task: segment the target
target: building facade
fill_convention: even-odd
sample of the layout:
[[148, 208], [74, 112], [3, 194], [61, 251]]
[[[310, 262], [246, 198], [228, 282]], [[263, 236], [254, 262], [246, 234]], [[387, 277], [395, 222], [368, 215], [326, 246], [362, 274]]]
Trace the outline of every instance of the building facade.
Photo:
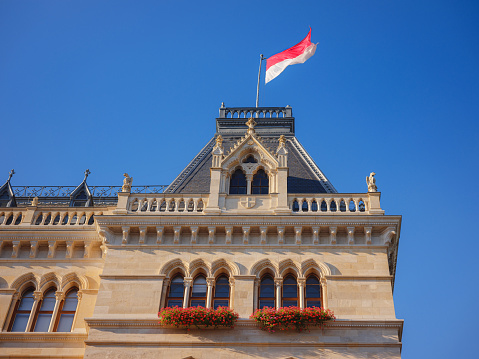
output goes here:
[[[384, 214], [373, 175], [368, 176], [364, 193], [338, 193], [296, 138], [291, 107], [273, 108], [229, 108], [221, 105], [215, 135], [168, 187], [135, 187], [126, 173], [122, 187], [96, 187], [87, 185], [88, 169], [82, 182], [78, 187], [16, 187], [11, 185], [13, 170], [0, 193], [0, 357], [17, 358], [239, 358], [400, 358], [403, 321], [395, 317], [393, 294], [401, 216]], [[321, 327], [302, 332], [289, 331], [270, 333], [260, 330], [250, 316], [257, 308], [291, 306], [320, 306], [332, 310], [338, 319]], [[178, 329], [160, 325], [157, 311], [166, 306], [199, 306], [209, 307], [228, 306], [240, 315], [235, 329]]]

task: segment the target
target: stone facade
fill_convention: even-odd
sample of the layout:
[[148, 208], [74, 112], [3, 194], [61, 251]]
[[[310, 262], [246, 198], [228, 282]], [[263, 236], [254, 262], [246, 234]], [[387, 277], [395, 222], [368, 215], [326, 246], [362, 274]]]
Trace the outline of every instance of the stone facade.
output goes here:
[[[126, 173], [123, 187], [114, 198], [100, 203], [86, 183], [87, 175], [62, 206], [42, 197], [26, 205], [10, 186], [11, 176], [0, 191], [5, 198], [0, 214], [0, 357], [19, 358], [242, 358], [400, 358], [403, 322], [394, 315], [393, 289], [401, 216], [385, 215], [380, 205], [380, 194], [368, 181], [370, 192], [354, 194], [337, 192], [294, 136], [294, 121], [291, 108], [227, 108], [221, 106], [216, 135], [163, 193], [135, 193], [131, 179]], [[260, 304], [260, 286], [265, 275], [275, 280], [274, 306], [281, 306], [283, 279], [293, 277], [298, 285], [297, 306], [307, 306], [306, 279], [312, 276], [320, 280], [321, 305], [333, 311], [338, 320], [302, 333], [291, 331], [272, 333], [261, 331], [249, 317]], [[215, 280], [226, 275], [229, 285], [229, 306], [241, 315], [235, 329], [177, 329], [158, 324], [158, 311], [169, 303], [171, 281], [178, 276], [184, 285], [183, 306], [189, 306], [196, 277], [204, 277], [207, 282], [206, 306], [214, 306]], [[78, 299], [70, 332], [58, 331], [66, 295], [74, 290]], [[13, 324], [28, 290], [32, 290], [34, 297], [25, 330], [12, 332]], [[47, 294], [52, 289], [55, 293], [47, 331], [36, 331]], [[259, 170], [268, 179], [258, 186]], [[238, 174], [244, 181], [235, 182]]]

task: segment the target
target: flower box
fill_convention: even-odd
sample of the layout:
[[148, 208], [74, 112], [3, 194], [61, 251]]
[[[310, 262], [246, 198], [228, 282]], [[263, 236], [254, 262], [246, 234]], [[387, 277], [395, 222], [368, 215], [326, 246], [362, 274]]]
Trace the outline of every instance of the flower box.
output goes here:
[[215, 329], [219, 327], [228, 327], [233, 328], [239, 316], [237, 313], [226, 307], [220, 307], [216, 309], [209, 309], [202, 307], [194, 307], [186, 308], [175, 307], [171, 308], [164, 308], [159, 313], [160, 323], [163, 325], [169, 325], [174, 326], [177, 328], [182, 328], [189, 329], [192, 325], [198, 329], [212, 327]]
[[322, 326], [325, 322], [336, 319], [332, 311], [316, 307], [306, 308], [302, 309], [297, 307], [285, 307], [277, 309], [267, 307], [256, 311], [249, 317], [258, 323], [261, 329], [272, 333], [278, 331], [293, 329], [299, 330], [299, 332], [311, 326]]

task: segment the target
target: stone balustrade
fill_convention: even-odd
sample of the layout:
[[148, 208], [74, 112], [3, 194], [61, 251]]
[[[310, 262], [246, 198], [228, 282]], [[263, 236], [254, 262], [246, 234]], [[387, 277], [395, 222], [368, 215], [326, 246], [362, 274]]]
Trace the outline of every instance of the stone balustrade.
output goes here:
[[5, 208], [4, 210], [0, 209], [0, 226], [11, 225], [17, 225], [21, 224], [24, 217], [24, 213], [25, 209], [19, 208]]
[[219, 118], [247, 118], [251, 117], [258, 118], [292, 118], [292, 109], [289, 105], [285, 107], [220, 107]]
[[371, 214], [370, 210], [371, 208], [369, 198], [371, 194], [338, 194], [292, 194], [288, 195], [288, 205], [293, 213], [305, 215], [338, 214], [354, 214], [358, 215], [365, 214]]
[[134, 195], [130, 195], [127, 208], [128, 212], [139, 213], [155, 213], [160, 212], [163, 214], [176, 214], [180, 213], [185, 214], [197, 214], [203, 212], [207, 204], [208, 195], [190, 195], [190, 197], [183, 197], [177, 194], [162, 194], [161, 196], [155, 195], [147, 195], [140, 196]]

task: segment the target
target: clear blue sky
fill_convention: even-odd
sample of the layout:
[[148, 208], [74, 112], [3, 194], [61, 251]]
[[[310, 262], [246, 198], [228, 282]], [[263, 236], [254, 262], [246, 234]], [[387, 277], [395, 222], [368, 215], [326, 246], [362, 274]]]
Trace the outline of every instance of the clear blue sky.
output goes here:
[[478, 199], [479, 7], [477, 1], [215, 1], [115, 1], [0, 1], [0, 108], [1, 144], [0, 183], [7, 179], [9, 169], [16, 168], [13, 185], [75, 185], [81, 182], [86, 167], [93, 171], [87, 182], [98, 185], [121, 184], [124, 171], [134, 177], [134, 184], [168, 184], [214, 134], [218, 108], [223, 100], [227, 106], [254, 106], [259, 54], [272, 55], [301, 41], [312, 26], [312, 42], [319, 42], [316, 54], [304, 64], [292, 66], [266, 86], [262, 85], [260, 106], [293, 106], [297, 136], [339, 192], [366, 192], [365, 176], [374, 170], [386, 213], [403, 215], [395, 291], [396, 317], [405, 319], [403, 358], [477, 358], [476, 340], [478, 315], [478, 232], [475, 226]]

